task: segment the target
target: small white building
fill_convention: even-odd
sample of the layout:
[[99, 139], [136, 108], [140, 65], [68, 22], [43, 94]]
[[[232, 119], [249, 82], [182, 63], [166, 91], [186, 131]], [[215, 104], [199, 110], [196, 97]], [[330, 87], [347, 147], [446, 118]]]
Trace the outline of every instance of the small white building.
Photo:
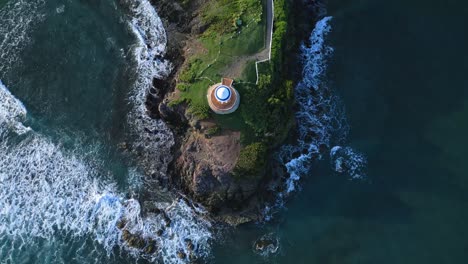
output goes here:
[[207, 97], [210, 108], [217, 114], [228, 114], [232, 113], [238, 109], [240, 102], [240, 96], [237, 90], [232, 86], [234, 80], [227, 78], [223, 78], [221, 83], [216, 84], [212, 86], [208, 89]]

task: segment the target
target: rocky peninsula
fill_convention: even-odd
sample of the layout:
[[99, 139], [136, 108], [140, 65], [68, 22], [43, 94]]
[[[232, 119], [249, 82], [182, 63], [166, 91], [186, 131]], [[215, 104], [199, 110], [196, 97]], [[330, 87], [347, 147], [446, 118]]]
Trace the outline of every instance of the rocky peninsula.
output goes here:
[[[313, 0], [274, 0], [274, 20], [270, 60], [258, 65], [257, 70], [254, 64], [268, 53], [267, 41], [268, 9], [267, 1], [253, 0], [232, 1], [218, 0], [200, 1], [174, 0], [160, 0], [151, 2], [162, 18], [167, 32], [169, 48], [166, 57], [173, 65], [173, 70], [169, 78], [162, 80], [155, 79], [153, 83], [154, 88], [147, 98], [148, 113], [154, 118], [160, 118], [169, 124], [174, 133], [176, 142], [173, 152], [174, 157], [170, 170], [169, 185], [204, 205], [219, 221], [234, 225], [256, 220], [261, 216], [261, 202], [271, 198], [283, 177], [284, 169], [274, 157], [275, 149], [294, 137], [294, 95], [293, 88], [300, 72], [297, 52], [302, 41], [306, 39], [316, 15], [320, 13], [320, 6]], [[211, 112], [206, 101], [206, 92], [209, 86], [219, 81], [221, 77], [233, 78], [242, 98], [240, 107], [235, 113], [228, 115], [217, 115]], [[294, 10], [294, 16], [289, 14]]]

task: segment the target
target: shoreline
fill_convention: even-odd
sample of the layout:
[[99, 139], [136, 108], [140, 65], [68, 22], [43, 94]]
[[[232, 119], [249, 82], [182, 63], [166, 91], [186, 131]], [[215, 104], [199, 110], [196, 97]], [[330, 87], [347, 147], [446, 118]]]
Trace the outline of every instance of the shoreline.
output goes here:
[[[162, 20], [165, 27], [168, 40], [168, 48], [165, 58], [171, 61], [173, 69], [168, 78], [163, 80], [153, 79], [153, 85], [159, 92], [157, 97], [149, 95], [147, 99], [147, 107], [152, 118], [160, 118], [166, 122], [173, 132], [175, 141], [173, 149], [173, 160], [169, 166], [169, 187], [181, 191], [186, 195], [207, 207], [216, 220], [235, 226], [243, 223], [262, 220], [265, 201], [275, 200], [275, 193], [271, 190], [273, 186], [279, 187], [285, 172], [283, 164], [279, 164], [273, 154], [267, 154], [265, 168], [261, 172], [258, 180], [253, 184], [244, 181], [240, 186], [250, 188], [242, 198], [221, 199], [214, 201], [214, 195], [204, 198], [197, 194], [192, 181], [199, 175], [209, 174], [212, 169], [211, 163], [199, 166], [195, 152], [208, 152], [213, 141], [218, 135], [207, 137], [206, 131], [210, 129], [210, 123], [194, 119], [187, 111], [188, 105], [184, 103], [173, 106], [169, 105], [172, 98], [178, 92], [176, 87], [180, 73], [193, 56], [188, 45], [198, 38], [208, 26], [200, 22], [200, 3], [194, 2], [187, 6], [182, 7], [180, 3], [165, 0], [152, 2]], [[301, 10], [300, 14], [290, 18], [291, 24], [301, 25], [293, 30], [289, 28], [286, 37], [294, 43], [288, 41], [287, 46], [280, 56], [287, 58], [282, 64], [286, 66], [286, 73], [282, 78], [291, 78], [294, 85], [300, 80], [300, 69], [302, 65], [297, 60], [301, 43], [307, 41], [309, 34], [315, 23], [310, 21], [311, 12], [315, 15], [321, 13], [315, 10], [318, 5], [314, 0], [310, 0], [305, 9], [301, 1], [295, 0], [291, 2], [290, 10]], [[294, 140], [295, 129], [293, 124], [288, 130], [287, 136], [273, 147], [268, 149], [270, 153], [275, 153], [283, 143]], [[228, 143], [222, 142], [217, 144], [222, 147], [241, 153], [236, 144], [240, 147], [239, 143]], [[231, 180], [228, 176], [220, 175], [221, 179], [228, 182], [227, 186], [240, 185]], [[200, 177], [201, 185], [213, 184], [213, 178]], [[239, 137], [234, 130], [223, 130], [230, 137]], [[230, 162], [228, 172], [232, 173], [236, 166]], [[238, 195], [234, 191], [231, 195], [227, 189], [226, 197]], [[230, 158], [237, 160], [239, 156]], [[192, 178], [186, 179], [188, 174]], [[294, 108], [294, 102], [290, 107]]]

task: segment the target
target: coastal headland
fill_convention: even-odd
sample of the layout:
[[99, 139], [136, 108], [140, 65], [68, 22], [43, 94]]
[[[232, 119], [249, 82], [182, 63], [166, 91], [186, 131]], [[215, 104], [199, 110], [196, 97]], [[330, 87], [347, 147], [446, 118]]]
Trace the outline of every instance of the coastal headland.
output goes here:
[[[297, 53], [301, 43], [307, 37], [316, 15], [320, 13], [316, 1], [282, 0], [239, 0], [181, 1], [161, 0], [152, 3], [162, 18], [167, 32], [169, 49], [166, 57], [173, 65], [173, 70], [169, 78], [164, 80], [154, 80], [153, 85], [157, 93], [148, 95], [146, 107], [153, 118], [161, 118], [170, 125], [175, 135], [174, 159], [172, 163], [168, 184], [201, 203], [213, 213], [215, 219], [233, 225], [256, 220], [260, 217], [261, 203], [269, 198], [283, 176], [284, 170], [275, 158], [275, 150], [288, 140], [294, 138], [294, 87], [300, 72], [300, 59]], [[219, 116], [210, 109], [207, 99], [207, 90], [225, 77], [234, 79], [233, 85], [242, 98], [238, 109], [234, 113]]]

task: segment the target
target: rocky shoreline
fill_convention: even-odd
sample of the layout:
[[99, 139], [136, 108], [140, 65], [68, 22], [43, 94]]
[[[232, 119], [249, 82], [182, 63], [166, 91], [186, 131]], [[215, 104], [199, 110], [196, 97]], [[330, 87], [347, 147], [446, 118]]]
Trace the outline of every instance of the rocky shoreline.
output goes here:
[[[153, 118], [161, 118], [168, 124], [174, 133], [175, 143], [173, 151], [174, 159], [170, 165], [169, 182], [170, 187], [182, 191], [196, 201], [204, 205], [213, 215], [216, 220], [231, 225], [236, 225], [261, 219], [262, 215], [264, 202], [275, 195], [273, 191], [283, 177], [284, 169], [271, 154], [268, 163], [268, 171], [262, 171], [260, 176], [253, 179], [243, 180], [234, 179], [232, 174], [241, 150], [240, 141], [240, 132], [226, 130], [221, 133], [215, 132], [216, 124], [208, 120], [199, 120], [187, 111], [187, 105], [183, 103], [174, 106], [169, 103], [177, 94], [176, 84], [181, 70], [190, 58], [191, 52], [190, 44], [209, 26], [203, 23], [200, 17], [201, 8], [206, 5], [206, 1], [192, 1], [188, 4], [184, 4], [171, 0], [155, 0], [151, 2], [159, 14], [165, 27], [168, 39], [168, 49], [165, 58], [173, 64], [173, 71], [167, 79], [163, 80], [154, 79], [153, 83], [154, 87], [148, 95], [146, 104], [149, 115]], [[295, 19], [299, 26], [292, 44], [290, 50], [294, 50], [291, 57], [296, 58], [300, 43], [307, 38], [307, 35], [314, 23], [310, 22], [310, 12], [318, 14], [316, 0], [293, 0], [291, 4], [293, 9], [297, 6], [306, 6]], [[291, 75], [297, 75], [300, 64], [286, 61], [290, 66]]]

